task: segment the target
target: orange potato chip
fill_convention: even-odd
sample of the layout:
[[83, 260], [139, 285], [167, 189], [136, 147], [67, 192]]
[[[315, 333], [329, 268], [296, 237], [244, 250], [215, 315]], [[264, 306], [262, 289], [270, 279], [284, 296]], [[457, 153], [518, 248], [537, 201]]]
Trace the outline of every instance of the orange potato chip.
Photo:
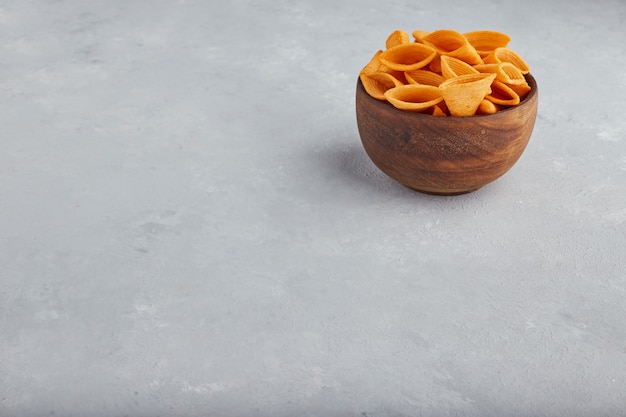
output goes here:
[[471, 74], [475, 74], [479, 73], [479, 71], [467, 63], [456, 58], [444, 55], [440, 57], [441, 63], [441, 70], [443, 77], [447, 79], [456, 77], [462, 75]]
[[497, 48], [484, 58], [484, 63], [497, 63], [508, 62], [512, 64], [518, 68], [524, 75], [529, 73], [530, 70], [528, 64], [523, 60], [519, 54], [512, 50], [507, 48]]
[[427, 70], [420, 69], [416, 70], [410, 71], [404, 73], [406, 80], [411, 84], [421, 84], [434, 86], [438, 86], [445, 80], [443, 76], [437, 73]]
[[379, 58], [383, 51], [379, 50], [371, 59], [369, 63], [361, 70], [360, 74], [364, 73], [383, 72], [387, 73], [391, 75], [398, 80], [403, 84], [408, 83], [402, 71], [397, 71], [390, 68], [381, 63]]
[[476, 114], [480, 114], [482, 115], [489, 114], [493, 114], [499, 111], [499, 107], [494, 103], [486, 99], [483, 99], [479, 105], [477, 109]]
[[394, 70], [381, 63], [378, 69], [378, 72], [383, 72], [387, 73], [391, 75], [398, 80], [403, 84], [407, 84], [408, 82], [406, 79], [403, 71], [400, 71]]
[[441, 55], [437, 54], [436, 56], [431, 62], [428, 67], [429, 70], [433, 72], [441, 74], [442, 73], [441, 62]]
[[474, 47], [481, 57], [484, 57], [488, 55], [494, 50], [499, 47], [506, 47], [511, 39], [509, 35], [500, 32], [484, 30], [469, 32], [464, 34], [464, 36], [473, 47]]
[[442, 100], [441, 102], [437, 104], [437, 108], [438, 106], [442, 111], [444, 113], [448, 116], [450, 115], [450, 112], [445, 102], [445, 101]]
[[512, 90], [516, 92], [520, 98], [520, 100], [522, 99], [530, 92], [531, 88], [526, 81], [524, 84], [507, 84]]
[[379, 58], [380, 54], [382, 54], [383, 50], [378, 50], [370, 60], [361, 71], [361, 74], [366, 73], [370, 73], [378, 71], [379, 68], [381, 64]]
[[366, 92], [371, 96], [379, 100], [386, 100], [384, 93], [389, 89], [403, 85], [403, 83], [388, 73], [382, 72], [374, 72], [370, 73], [363, 73], [360, 75], [360, 79]]
[[496, 104], [507, 106], [511, 106], [519, 104], [520, 98], [518, 94], [508, 86], [501, 81], [495, 80], [491, 86], [491, 93], [485, 96], [486, 99]]
[[395, 87], [386, 91], [384, 95], [387, 100], [395, 107], [399, 109], [420, 112], [425, 111], [443, 100], [439, 87], [424, 85], [409, 84]]
[[470, 74], [448, 79], [441, 84], [439, 88], [446, 104], [452, 116], [471, 116], [475, 114], [481, 102], [487, 95], [491, 93], [491, 85], [497, 75], [493, 74], [477, 73], [479, 74]]
[[390, 34], [386, 41], [386, 48], [389, 49], [395, 46], [410, 43], [409, 35], [405, 32], [401, 30], [397, 30]]
[[484, 62], [476, 50], [461, 33], [451, 30], [437, 30], [426, 35], [423, 39], [424, 44], [428, 45], [434, 48], [439, 54], [451, 56], [459, 59], [471, 65], [482, 64]]
[[443, 101], [433, 106], [433, 108], [432, 115], [438, 117], [443, 117], [448, 115], [447, 112], [447, 108], [444, 106], [442, 106]]
[[423, 38], [430, 33], [422, 30], [414, 30], [412, 33], [413, 38], [414, 36], [415, 41], [419, 43], [423, 43]]
[[384, 51], [379, 57], [380, 61], [386, 66], [394, 70], [401, 71], [409, 71], [421, 68], [429, 64], [436, 55], [436, 51], [432, 48], [423, 44], [417, 43], [410, 43], [398, 45]]
[[500, 63], [483, 64], [472, 67], [481, 72], [496, 73], [496, 79], [507, 84], [525, 84], [527, 83], [520, 69], [508, 62], [504, 62]]

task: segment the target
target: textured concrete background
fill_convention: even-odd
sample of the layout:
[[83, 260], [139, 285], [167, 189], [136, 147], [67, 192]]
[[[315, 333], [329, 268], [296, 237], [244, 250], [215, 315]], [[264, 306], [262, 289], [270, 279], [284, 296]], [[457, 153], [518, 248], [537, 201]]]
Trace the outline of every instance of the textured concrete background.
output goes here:
[[[300, 0], [278, 1], [0, 0], [0, 416], [320, 416], [335, 417], [482, 416], [626, 416], [626, 53], [626, 4], [622, 1], [358, 1]], [[354, 91], [358, 72], [392, 30], [502, 30], [513, 36], [510, 46], [527, 59], [540, 86], [540, 106], [536, 129], [525, 153], [508, 175], [474, 193], [456, 197], [426, 196], [401, 187], [374, 168], [360, 145], [354, 116]]]

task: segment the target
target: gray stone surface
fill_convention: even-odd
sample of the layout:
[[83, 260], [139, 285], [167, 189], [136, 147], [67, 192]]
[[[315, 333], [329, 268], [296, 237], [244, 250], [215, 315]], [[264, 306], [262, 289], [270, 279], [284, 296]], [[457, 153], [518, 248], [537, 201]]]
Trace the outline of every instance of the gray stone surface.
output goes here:
[[[626, 3], [619, 0], [575, 1], [270, 1], [0, 0], [0, 416], [325, 416], [329, 417], [470, 416], [626, 416], [626, 103]], [[526, 58], [540, 86], [538, 123], [525, 154], [507, 175], [474, 193], [455, 197], [426, 196], [401, 187], [374, 168], [360, 145], [354, 116], [354, 91], [358, 72], [392, 30], [502, 30], [513, 36], [510, 46]]]

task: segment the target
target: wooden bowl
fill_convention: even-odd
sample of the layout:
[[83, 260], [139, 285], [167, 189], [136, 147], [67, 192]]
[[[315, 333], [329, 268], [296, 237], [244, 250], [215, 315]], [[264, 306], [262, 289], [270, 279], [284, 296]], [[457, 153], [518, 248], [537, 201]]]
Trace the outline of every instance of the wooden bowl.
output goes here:
[[387, 102], [373, 99], [365, 90], [358, 79], [356, 93], [356, 111], [358, 128], [362, 143], [369, 157], [378, 168], [393, 179], [410, 188], [423, 193], [443, 195], [454, 195], [472, 192], [502, 176], [515, 164], [522, 154], [530, 138], [536, 119], [538, 103], [537, 83], [530, 74], [525, 77], [532, 89], [520, 104], [490, 115], [480, 115], [468, 117], [438, 117], [397, 109]]

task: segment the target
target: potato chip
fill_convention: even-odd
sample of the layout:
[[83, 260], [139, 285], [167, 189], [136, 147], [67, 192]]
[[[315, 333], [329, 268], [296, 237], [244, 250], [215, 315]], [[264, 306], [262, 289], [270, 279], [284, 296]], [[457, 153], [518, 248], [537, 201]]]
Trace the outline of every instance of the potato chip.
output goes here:
[[465, 33], [464, 36], [468, 41], [476, 50], [480, 56], [484, 58], [497, 48], [507, 46], [511, 39], [509, 35], [500, 32], [484, 30], [476, 31]]
[[445, 102], [445, 101], [442, 100], [441, 102], [437, 104], [437, 107], [439, 107], [441, 111], [447, 115], [448, 117], [450, 114], [450, 112]]
[[526, 81], [524, 84], [508, 84], [509, 88], [511, 88], [520, 97], [520, 101], [522, 99], [530, 92], [531, 88]]
[[378, 71], [379, 68], [381, 64], [379, 58], [380, 54], [382, 54], [383, 50], [378, 50], [370, 60], [361, 71], [361, 74], [366, 73], [372, 73]]
[[410, 71], [421, 68], [429, 64], [436, 55], [436, 51], [432, 48], [423, 44], [417, 43], [410, 43], [398, 45], [384, 51], [379, 57], [380, 61], [386, 66], [394, 70], [401, 71]]
[[523, 60], [519, 54], [512, 50], [507, 48], [497, 48], [484, 58], [484, 63], [497, 63], [508, 62], [512, 64], [518, 68], [524, 75], [529, 73], [529, 67], [527, 63]]
[[413, 38], [414, 36], [415, 41], [419, 43], [423, 43], [423, 38], [430, 33], [422, 30], [414, 30], [412, 33]]
[[384, 95], [387, 100], [395, 107], [399, 109], [417, 112], [425, 111], [443, 100], [441, 93], [438, 87], [423, 85], [409, 84], [395, 87], [386, 91]]
[[433, 107], [432, 115], [437, 117], [441, 117], [448, 116], [447, 112], [447, 108], [446, 108], [442, 101], [434, 106]]
[[481, 64], [473, 67], [480, 72], [491, 73], [496, 73], [496, 79], [507, 84], [525, 84], [527, 83], [520, 69], [508, 62], [503, 62], [501, 63]]
[[428, 69], [433, 72], [441, 74], [442, 73], [441, 62], [441, 55], [437, 54], [433, 60], [432, 60], [428, 66]]
[[487, 95], [491, 93], [491, 85], [497, 75], [491, 74], [477, 73], [479, 74], [470, 74], [448, 79], [441, 84], [439, 88], [446, 104], [452, 116], [471, 116], [475, 114], [481, 102]]
[[470, 65], [456, 58], [444, 55], [440, 57], [441, 63], [441, 70], [442, 74], [445, 79], [453, 78], [461, 75], [474, 74], [480, 73], [479, 71]]
[[361, 70], [360, 74], [364, 73], [383, 72], [387, 73], [391, 75], [398, 80], [403, 84], [407, 84], [408, 82], [405, 77], [403, 72], [394, 70], [388, 67], [381, 63], [379, 58], [383, 51], [379, 50], [371, 59], [369, 63]]
[[519, 104], [520, 100], [519, 95], [507, 85], [501, 81], [495, 80], [491, 86], [491, 92], [485, 98], [490, 101], [496, 104], [507, 106], [511, 106]]
[[394, 70], [381, 63], [378, 69], [378, 72], [383, 72], [387, 73], [391, 75], [398, 80], [403, 84], [408, 84], [408, 81], [407, 81], [403, 71], [400, 71]]
[[411, 84], [421, 84], [434, 86], [438, 86], [445, 80], [443, 76], [437, 73], [427, 70], [420, 69], [416, 70], [410, 71], [404, 73], [406, 80]]
[[498, 106], [494, 103], [486, 99], [483, 99], [479, 105], [477, 109], [476, 114], [483, 115], [489, 114], [493, 114], [499, 111], [499, 106]]
[[403, 85], [403, 83], [388, 73], [382, 72], [373, 72], [371, 73], [361, 73], [360, 78], [364, 88], [369, 95], [379, 100], [386, 100], [384, 93], [389, 89]]
[[386, 48], [389, 49], [395, 46], [410, 43], [409, 35], [405, 32], [401, 30], [397, 30], [390, 34], [386, 41]]
[[461, 33], [451, 30], [437, 30], [426, 35], [423, 39], [424, 44], [432, 47], [441, 55], [445, 55], [457, 58], [471, 65], [482, 64], [484, 62], [476, 50]]

